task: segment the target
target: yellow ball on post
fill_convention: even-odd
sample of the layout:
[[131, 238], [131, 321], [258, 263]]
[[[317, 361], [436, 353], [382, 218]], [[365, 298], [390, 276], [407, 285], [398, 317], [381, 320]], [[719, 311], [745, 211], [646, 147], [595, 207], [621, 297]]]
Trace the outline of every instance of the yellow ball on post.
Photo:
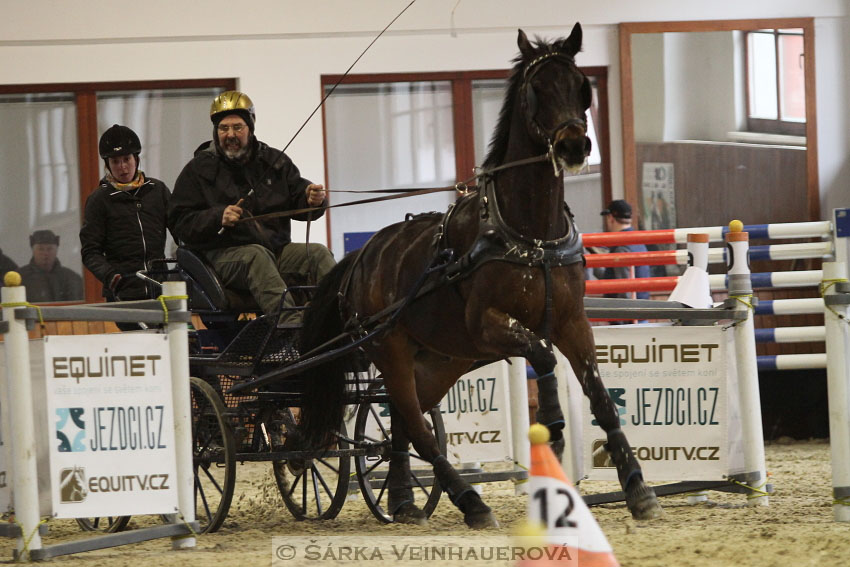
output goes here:
[[736, 219], [736, 220], [731, 221], [729, 224], [729, 231], [732, 232], [742, 232], [743, 230], [744, 225], [743, 225], [742, 221]]
[[20, 286], [22, 281], [21, 277], [19, 273], [14, 271], [10, 271], [5, 274], [4, 279], [4, 286], [9, 287], [13, 287]]
[[547, 427], [541, 424], [534, 424], [530, 426], [528, 434], [529, 439], [532, 445], [546, 444], [550, 438], [550, 433]]

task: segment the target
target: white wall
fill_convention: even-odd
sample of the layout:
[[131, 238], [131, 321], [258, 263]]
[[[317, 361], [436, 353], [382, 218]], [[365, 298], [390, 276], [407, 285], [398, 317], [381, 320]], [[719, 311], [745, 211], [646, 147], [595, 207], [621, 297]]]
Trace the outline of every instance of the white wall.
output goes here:
[[[148, 0], [130, 5], [104, 0], [78, 2], [51, 0], [0, 0], [0, 56], [3, 84], [228, 77], [238, 77], [240, 88], [248, 92], [258, 107], [257, 135], [278, 148], [284, 146], [320, 100], [320, 74], [343, 73], [370, 41], [409, 2], [405, 0], [258, 0], [242, 4], [229, 1]], [[567, 34], [575, 21], [581, 21], [585, 31], [585, 49], [577, 58], [579, 65], [609, 65], [612, 177], [615, 196], [622, 195], [622, 183], [617, 22], [641, 21], [815, 16], [821, 177], [825, 203], [847, 202], [850, 173], [846, 162], [848, 142], [846, 51], [848, 45], [847, 0], [763, 0], [744, 2], [729, 0], [701, 3], [666, 0], [616, 0], [582, 3], [555, 0], [418, 0], [355, 66], [354, 73], [507, 68], [516, 51], [516, 28], [551, 38]], [[321, 122], [317, 115], [288, 150], [306, 176], [320, 182], [324, 172]], [[320, 227], [313, 227], [313, 238], [323, 233]]]

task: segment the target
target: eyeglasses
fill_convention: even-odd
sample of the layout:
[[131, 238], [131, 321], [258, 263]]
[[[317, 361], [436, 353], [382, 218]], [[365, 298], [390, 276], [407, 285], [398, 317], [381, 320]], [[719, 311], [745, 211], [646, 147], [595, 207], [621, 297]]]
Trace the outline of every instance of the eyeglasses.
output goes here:
[[226, 125], [222, 125], [220, 124], [217, 128], [220, 133], [226, 134], [232, 130], [236, 135], [240, 134], [244, 130], [248, 129], [248, 126], [244, 124]]

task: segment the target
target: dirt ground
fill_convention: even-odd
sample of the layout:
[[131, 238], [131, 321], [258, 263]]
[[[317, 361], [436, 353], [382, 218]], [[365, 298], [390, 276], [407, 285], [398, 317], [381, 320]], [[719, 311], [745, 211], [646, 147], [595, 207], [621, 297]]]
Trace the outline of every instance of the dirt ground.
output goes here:
[[[768, 465], [776, 491], [768, 507], [748, 508], [742, 495], [711, 492], [707, 504], [688, 505], [684, 496], [663, 497], [664, 518], [648, 522], [634, 522], [623, 505], [608, 505], [591, 508], [622, 567], [721, 566], [767, 567], [848, 565], [847, 552], [850, 541], [850, 524], [834, 523], [832, 513], [830, 456], [828, 443], [821, 441], [801, 442], [771, 443], [766, 450]], [[393, 536], [417, 536], [422, 542], [450, 536], [488, 537], [485, 533], [467, 531], [458, 512], [444, 496], [427, 527], [378, 524], [360, 499], [348, 500], [336, 520], [321, 522], [295, 522], [284, 508], [266, 463], [238, 465], [236, 493], [228, 520], [218, 533], [198, 537], [196, 549], [174, 552], [168, 539], [50, 559], [55, 564], [88, 567], [155, 565], [169, 567], [224, 565], [237, 567], [273, 564], [272, 537], [343, 536], [376, 540]], [[502, 527], [490, 531], [489, 536], [509, 535], [525, 518], [527, 497], [514, 495], [514, 486], [508, 481], [484, 485], [484, 498], [497, 514]], [[45, 545], [84, 536], [73, 522], [65, 520], [50, 521], [50, 534], [44, 538]], [[374, 561], [351, 562], [305, 560], [275, 561], [274, 565], [375, 565]], [[581, 487], [586, 493], [612, 490], [610, 483], [586, 482]], [[4, 560], [11, 557], [14, 542], [7, 541], [0, 555]], [[152, 523], [150, 518], [134, 518], [130, 528]], [[437, 562], [433, 565], [468, 565], [468, 561]], [[397, 564], [426, 565], [422, 560]]]

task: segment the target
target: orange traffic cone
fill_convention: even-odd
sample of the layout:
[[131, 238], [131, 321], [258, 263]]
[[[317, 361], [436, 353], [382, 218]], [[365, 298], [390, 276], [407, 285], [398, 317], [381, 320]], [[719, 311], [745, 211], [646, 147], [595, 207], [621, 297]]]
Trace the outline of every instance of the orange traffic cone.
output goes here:
[[[552, 565], [573, 565], [579, 567], [620, 567], [611, 547], [598, 524], [576, 489], [567, 478], [557, 459], [548, 444], [549, 432], [545, 426], [536, 423], [528, 430], [531, 443], [531, 459], [528, 514], [530, 526], [539, 526], [533, 531], [542, 532], [545, 549], [530, 548], [518, 567], [538, 567]], [[540, 541], [539, 537], [530, 539]]]

